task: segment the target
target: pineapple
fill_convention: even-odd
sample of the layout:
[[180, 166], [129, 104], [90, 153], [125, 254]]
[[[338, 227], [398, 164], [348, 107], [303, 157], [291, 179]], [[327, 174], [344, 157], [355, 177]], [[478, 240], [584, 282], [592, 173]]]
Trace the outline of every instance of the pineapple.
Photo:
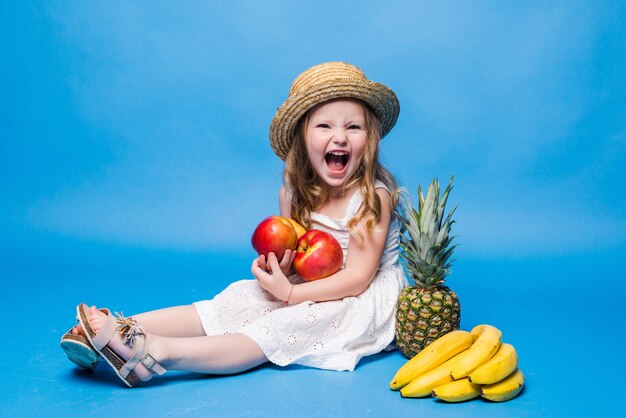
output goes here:
[[412, 358], [429, 344], [450, 331], [458, 329], [460, 324], [460, 306], [457, 295], [444, 284], [446, 277], [450, 271], [452, 261], [450, 258], [456, 246], [451, 244], [455, 236], [449, 236], [452, 223], [453, 208], [444, 219], [444, 210], [454, 177], [453, 176], [440, 198], [439, 180], [435, 179], [430, 183], [425, 199], [418, 185], [419, 202], [417, 212], [405, 198], [402, 216], [402, 233], [400, 237], [401, 257], [406, 272], [415, 284], [407, 287], [399, 295], [396, 314], [396, 342], [402, 353], [408, 358]]

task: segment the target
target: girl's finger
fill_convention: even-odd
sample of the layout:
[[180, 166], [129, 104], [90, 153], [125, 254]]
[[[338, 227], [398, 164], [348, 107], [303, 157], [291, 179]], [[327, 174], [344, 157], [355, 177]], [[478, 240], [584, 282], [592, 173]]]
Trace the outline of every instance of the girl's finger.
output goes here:
[[283, 268], [284, 268], [289, 265], [289, 263], [293, 253], [295, 253], [291, 250], [286, 250], [282, 259], [280, 262], [280, 267]]
[[267, 274], [260, 266], [258, 257], [257, 259], [254, 259], [252, 263], [251, 270], [252, 273], [257, 279], [264, 274]]
[[266, 270], [267, 266], [266, 265], [266, 260], [264, 255], [262, 253], [258, 258], [259, 263], [259, 267], [263, 270]]
[[268, 256], [268, 260], [270, 267], [272, 270], [273, 272], [276, 268], [280, 269], [280, 266], [277, 258], [275, 254], [274, 253], [270, 253]]

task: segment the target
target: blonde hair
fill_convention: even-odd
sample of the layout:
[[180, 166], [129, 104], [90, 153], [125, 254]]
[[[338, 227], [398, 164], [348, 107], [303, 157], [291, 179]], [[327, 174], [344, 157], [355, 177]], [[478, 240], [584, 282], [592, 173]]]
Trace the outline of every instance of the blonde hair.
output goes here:
[[[380, 139], [381, 125], [373, 110], [363, 102], [358, 100], [365, 110], [365, 126], [367, 137], [363, 154], [357, 169], [347, 181], [344, 187], [348, 189], [357, 186], [363, 196], [363, 201], [357, 213], [348, 223], [348, 228], [351, 234], [359, 236], [363, 239], [362, 234], [355, 232], [355, 228], [362, 220], [366, 219], [365, 225], [369, 231], [380, 220], [381, 212], [381, 201], [375, 190], [375, 183], [377, 179], [383, 182], [390, 192], [392, 199], [392, 210], [395, 209], [398, 199], [398, 189], [397, 184], [393, 176], [379, 161], [378, 145]], [[292, 146], [285, 160], [284, 179], [287, 189], [291, 191], [292, 196], [291, 205], [291, 217], [307, 228], [311, 228], [311, 213], [321, 207], [329, 198], [327, 191], [319, 186], [319, 177], [310, 163], [305, 144], [305, 136], [312, 109], [301, 117], [294, 130]]]

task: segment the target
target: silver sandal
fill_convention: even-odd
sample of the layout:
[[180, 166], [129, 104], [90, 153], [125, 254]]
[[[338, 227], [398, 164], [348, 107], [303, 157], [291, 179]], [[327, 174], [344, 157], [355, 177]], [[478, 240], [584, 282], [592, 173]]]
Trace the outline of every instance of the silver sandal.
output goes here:
[[[143, 364], [148, 370], [161, 376], [167, 371], [149, 353], [145, 353], [145, 331], [132, 317], [127, 318], [116, 312], [117, 319], [109, 313], [102, 329], [97, 334], [92, 327], [88, 318], [89, 307], [84, 304], [79, 304], [77, 310], [79, 321], [91, 345], [114, 370], [120, 379], [129, 387], [134, 387], [142, 383], [133, 370], [139, 363]], [[120, 333], [125, 344], [134, 349], [133, 355], [126, 361], [107, 345], [116, 332]]]
[[[60, 345], [70, 361], [83, 368], [88, 370], [93, 371], [101, 359], [101, 357], [97, 351], [93, 348], [88, 339], [88, 338], [81, 334], [73, 334], [72, 331], [73, 327], [62, 336], [60, 341]], [[99, 310], [109, 316], [109, 309], [103, 308]]]

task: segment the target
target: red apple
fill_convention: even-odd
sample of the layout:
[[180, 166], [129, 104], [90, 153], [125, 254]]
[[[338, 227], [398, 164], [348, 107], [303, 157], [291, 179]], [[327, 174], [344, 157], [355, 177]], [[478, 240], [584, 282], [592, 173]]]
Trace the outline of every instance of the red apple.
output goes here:
[[263, 254], [267, 257], [271, 251], [274, 253], [280, 262], [286, 250], [292, 250], [296, 247], [298, 236], [294, 227], [289, 219], [281, 216], [269, 216], [262, 221], [256, 228], [251, 239], [252, 246], [259, 255]]
[[296, 249], [296, 255], [293, 263], [296, 273], [305, 280], [310, 281], [321, 279], [329, 276], [335, 273], [342, 267], [343, 261], [343, 252], [340, 245], [333, 236], [323, 231], [313, 229], [306, 232], [298, 241]]

